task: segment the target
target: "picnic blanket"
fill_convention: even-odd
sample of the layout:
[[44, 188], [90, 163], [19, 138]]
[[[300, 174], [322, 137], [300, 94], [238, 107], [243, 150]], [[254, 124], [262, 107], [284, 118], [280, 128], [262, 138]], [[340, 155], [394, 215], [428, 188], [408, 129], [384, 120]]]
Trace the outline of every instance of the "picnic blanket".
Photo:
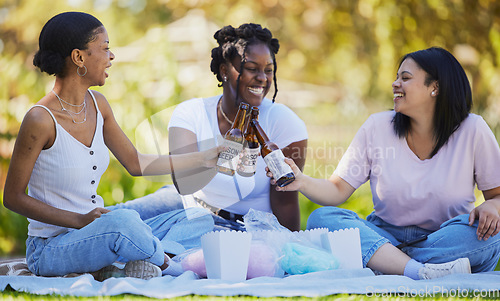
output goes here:
[[[472, 274], [450, 275], [442, 278], [416, 281], [404, 276], [384, 275], [376, 275], [369, 269], [333, 270], [290, 276], [282, 278], [266, 277], [260, 277], [240, 282], [235, 282], [210, 279], [200, 279], [195, 273], [188, 271], [177, 277], [165, 276], [146, 280], [131, 278], [111, 278], [101, 282], [95, 280], [91, 274], [69, 275], [74, 277], [43, 277], [33, 276], [27, 269], [23, 271], [23, 260], [13, 260], [0, 264], [0, 279], [0, 291], [4, 291], [9, 287], [17, 291], [41, 295], [50, 294], [78, 296], [92, 296], [132, 294], [155, 298], [170, 298], [194, 294], [198, 295], [231, 296], [244, 295], [262, 297], [291, 297], [298, 296], [313, 297], [337, 294], [362, 294], [380, 297], [391, 296], [426, 297], [433, 296], [456, 297], [487, 297], [496, 298], [500, 297], [500, 271]], [[7, 263], [10, 268], [5, 268]]]

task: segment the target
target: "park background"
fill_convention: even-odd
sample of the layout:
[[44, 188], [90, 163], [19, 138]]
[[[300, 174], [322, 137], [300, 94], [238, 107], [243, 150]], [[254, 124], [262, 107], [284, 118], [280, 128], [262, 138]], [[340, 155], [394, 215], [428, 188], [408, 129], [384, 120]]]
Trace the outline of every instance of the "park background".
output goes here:
[[[305, 173], [320, 178], [327, 178], [333, 171], [357, 130], [370, 114], [392, 108], [392, 83], [395, 78], [398, 61], [405, 53], [433, 46], [440, 46], [452, 52], [465, 68], [473, 89], [474, 112], [482, 115], [500, 139], [500, 2], [492, 0], [257, 0], [250, 1], [236, 0], [34, 0], [26, 1], [0, 0], [0, 191], [3, 205], [3, 188], [11, 154], [20, 124], [26, 111], [53, 87], [54, 78], [35, 70], [32, 63], [40, 30], [46, 21], [60, 12], [77, 10], [91, 13], [103, 22], [109, 34], [111, 48], [116, 56], [105, 86], [94, 88], [106, 95], [113, 108], [118, 122], [140, 151], [168, 153], [166, 141], [168, 117], [175, 105], [190, 98], [214, 95], [221, 92], [209, 68], [211, 48], [215, 46], [213, 35], [218, 28], [228, 24], [235, 26], [248, 22], [259, 23], [269, 28], [280, 41], [281, 47], [278, 56], [278, 102], [288, 105], [305, 121], [309, 134], [309, 142]], [[152, 192], [171, 181], [170, 177], [134, 178], [112, 157], [109, 168], [102, 178], [98, 191], [108, 205], [136, 198]], [[24, 254], [27, 229], [27, 219], [0, 206], [0, 257], [17, 256]], [[366, 183], [343, 206], [366, 216], [372, 209], [369, 187]], [[302, 228], [305, 228], [307, 217], [317, 206], [301, 196]], [[478, 204], [483, 199], [478, 192]]]

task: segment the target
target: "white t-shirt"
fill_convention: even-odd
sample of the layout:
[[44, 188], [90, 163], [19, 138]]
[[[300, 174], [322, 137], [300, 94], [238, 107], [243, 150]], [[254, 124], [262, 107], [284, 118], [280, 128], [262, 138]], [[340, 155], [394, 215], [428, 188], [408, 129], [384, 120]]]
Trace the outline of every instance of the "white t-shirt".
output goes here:
[[357, 133], [334, 173], [356, 188], [369, 179], [372, 192], [375, 214], [386, 222], [398, 226], [416, 225], [425, 229], [436, 230], [444, 222], [458, 215], [469, 213], [474, 207], [475, 198], [474, 191], [475, 183], [480, 190], [487, 190], [500, 186], [500, 149], [495, 137], [482, 117], [471, 113], [433, 158], [421, 161], [410, 149], [405, 139], [400, 139], [394, 132], [392, 121], [395, 112], [389, 111], [371, 115]]
[[[237, 174], [230, 176], [219, 173], [203, 188], [192, 195], [215, 207], [221, 208], [233, 213], [245, 215], [250, 208], [262, 211], [271, 212], [270, 201], [270, 186], [269, 179], [265, 174], [265, 163], [260, 155], [257, 161], [257, 171], [253, 177], [243, 177]], [[187, 129], [196, 135], [199, 151], [205, 150], [220, 144], [224, 133], [220, 132], [217, 119], [217, 105], [221, 95], [208, 98], [198, 98], [185, 101], [179, 104], [174, 111], [169, 124], [169, 128], [176, 127]], [[295, 142], [304, 140], [308, 138], [306, 127], [303, 121], [291, 110], [283, 104], [275, 103], [265, 97], [259, 108], [259, 123], [271, 141], [277, 144], [279, 148], [283, 148]], [[183, 179], [176, 176], [176, 182], [193, 180], [187, 176]]]

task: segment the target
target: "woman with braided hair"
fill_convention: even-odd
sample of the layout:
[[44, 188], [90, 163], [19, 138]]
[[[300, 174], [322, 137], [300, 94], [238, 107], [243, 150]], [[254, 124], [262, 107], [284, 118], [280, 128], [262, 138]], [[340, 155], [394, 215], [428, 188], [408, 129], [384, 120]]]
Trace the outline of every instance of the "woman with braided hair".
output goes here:
[[[268, 29], [256, 24], [248, 23], [235, 28], [229, 25], [222, 28], [215, 33], [214, 37], [219, 45], [211, 50], [212, 59], [210, 67], [222, 88], [222, 95], [188, 100], [178, 105], [173, 114], [169, 126], [169, 139], [171, 154], [178, 154], [204, 150], [221, 143], [222, 137], [231, 127], [240, 103], [244, 102], [259, 108], [259, 122], [271, 141], [275, 142], [282, 150], [286, 157], [293, 157], [300, 169], [304, 167], [307, 141], [307, 131], [304, 123], [294, 112], [284, 105], [275, 103], [277, 92], [276, 72], [277, 68], [276, 55], [279, 49], [279, 42]], [[228, 226], [233, 229], [241, 229], [242, 216], [252, 209], [274, 213], [281, 224], [292, 230], [300, 230], [300, 216], [297, 192], [279, 193], [272, 189], [265, 173], [265, 163], [261, 156], [257, 160], [257, 171], [253, 177], [243, 177], [237, 174], [230, 176], [218, 173], [213, 168], [196, 174], [173, 172], [174, 182], [181, 195], [192, 195], [191, 204], [207, 208], [214, 212], [215, 224]], [[272, 100], [265, 97], [275, 83]]]

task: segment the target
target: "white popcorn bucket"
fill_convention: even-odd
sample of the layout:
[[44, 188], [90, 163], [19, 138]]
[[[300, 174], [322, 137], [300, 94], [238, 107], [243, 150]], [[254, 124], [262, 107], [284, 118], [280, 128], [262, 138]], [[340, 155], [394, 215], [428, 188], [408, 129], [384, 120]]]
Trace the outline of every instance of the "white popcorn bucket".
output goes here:
[[313, 245], [318, 248], [323, 248], [322, 239], [322, 235], [328, 233], [328, 229], [326, 228], [314, 228], [316, 229], [312, 229], [296, 231], [292, 232], [292, 237], [297, 240], [306, 242], [310, 242]]
[[250, 247], [252, 237], [251, 233], [238, 231], [215, 231], [202, 235], [201, 242], [204, 255], [205, 263], [207, 274], [207, 278], [212, 279], [218, 279], [238, 282], [245, 281], [247, 277], [247, 272], [249, 259]]
[[322, 247], [332, 253], [339, 261], [339, 269], [363, 269], [361, 250], [359, 228], [346, 228], [346, 229], [325, 233], [321, 235]]

